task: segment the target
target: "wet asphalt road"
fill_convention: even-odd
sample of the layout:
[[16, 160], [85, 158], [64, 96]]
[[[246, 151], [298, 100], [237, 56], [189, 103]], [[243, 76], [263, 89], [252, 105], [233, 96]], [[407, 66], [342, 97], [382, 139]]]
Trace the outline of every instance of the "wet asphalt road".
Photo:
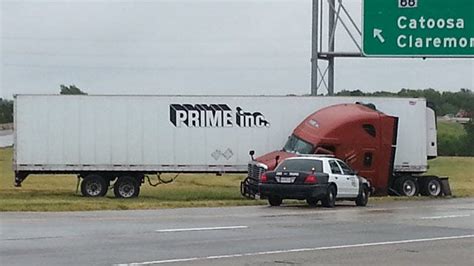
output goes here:
[[356, 207], [351, 203], [338, 203], [335, 209], [309, 208], [305, 204], [277, 207], [258, 206], [253, 207], [207, 208], [137, 211], [113, 211], [46, 213], [1, 213], [0, 265], [108, 265], [136, 263], [136, 265], [162, 264], [169, 265], [304, 265], [327, 264], [367, 264], [382, 265], [433, 264], [474, 265], [474, 199], [439, 199], [432, 200], [396, 201], [384, 203], [370, 203], [366, 208]]

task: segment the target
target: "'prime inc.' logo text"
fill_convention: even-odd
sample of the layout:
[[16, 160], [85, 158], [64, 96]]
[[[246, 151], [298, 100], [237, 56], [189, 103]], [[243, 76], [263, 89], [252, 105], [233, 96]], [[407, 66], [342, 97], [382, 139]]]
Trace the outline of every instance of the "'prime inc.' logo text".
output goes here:
[[242, 127], [269, 127], [270, 123], [265, 118], [261, 112], [245, 112], [241, 107], [237, 107], [234, 112], [227, 104], [170, 104], [170, 122], [176, 127], [235, 127], [233, 126]]

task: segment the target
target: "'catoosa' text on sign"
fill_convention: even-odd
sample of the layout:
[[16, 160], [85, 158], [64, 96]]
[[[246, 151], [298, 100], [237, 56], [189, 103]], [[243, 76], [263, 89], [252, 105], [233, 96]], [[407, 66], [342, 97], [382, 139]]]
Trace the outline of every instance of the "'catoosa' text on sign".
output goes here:
[[[397, 45], [401, 48], [474, 48], [474, 37], [453, 37], [449, 36], [443, 37], [437, 37], [415, 36], [412, 34], [400, 34], [397, 38]], [[415, 19], [404, 16], [400, 16], [397, 20], [397, 25], [400, 30], [458, 30], [456, 29], [462, 30], [465, 26], [463, 18], [426, 18], [422, 16]]]

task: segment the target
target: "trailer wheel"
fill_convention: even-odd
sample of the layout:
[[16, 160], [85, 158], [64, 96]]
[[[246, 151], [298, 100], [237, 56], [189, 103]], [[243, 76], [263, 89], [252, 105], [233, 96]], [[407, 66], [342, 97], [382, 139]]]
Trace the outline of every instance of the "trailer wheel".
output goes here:
[[335, 206], [336, 196], [336, 187], [335, 189], [334, 185], [330, 185], [328, 188], [326, 196], [322, 199], [322, 205], [327, 208], [332, 208]]
[[117, 198], [130, 198], [137, 197], [139, 194], [140, 190], [140, 186], [138, 181], [136, 178], [129, 176], [120, 176], [114, 184], [114, 193]]
[[269, 204], [272, 206], [280, 206], [282, 203], [282, 199], [278, 197], [274, 196], [269, 196], [268, 199]]
[[398, 178], [396, 181], [396, 188], [398, 192], [401, 196], [406, 196], [410, 197], [415, 196], [418, 194], [418, 184], [414, 178], [410, 176], [405, 176]]
[[439, 179], [436, 177], [427, 177], [421, 185], [420, 191], [423, 196], [429, 196], [436, 197], [440, 196], [442, 191], [441, 187], [441, 183]]
[[81, 192], [83, 196], [88, 197], [102, 197], [106, 195], [108, 188], [107, 182], [106, 181], [102, 176], [95, 174], [90, 174], [83, 178], [82, 182], [81, 183]]

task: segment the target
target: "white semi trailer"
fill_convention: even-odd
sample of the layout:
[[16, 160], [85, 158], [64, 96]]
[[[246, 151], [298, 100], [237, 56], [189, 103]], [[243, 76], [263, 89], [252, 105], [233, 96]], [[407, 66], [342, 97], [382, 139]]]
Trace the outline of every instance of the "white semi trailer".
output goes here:
[[403, 98], [270, 96], [136, 96], [114, 95], [16, 95], [14, 107], [14, 158], [15, 184], [19, 187], [29, 174], [76, 174], [81, 180], [81, 191], [84, 196], [104, 196], [110, 184], [114, 181], [114, 192], [117, 197], [136, 197], [146, 174], [177, 173], [246, 173], [248, 168], [250, 150], [262, 154], [282, 148], [295, 127], [310, 114], [320, 109], [334, 104], [364, 102], [374, 104], [379, 111], [399, 118], [397, 151], [395, 155], [394, 168], [407, 173], [421, 174], [428, 169], [427, 159], [437, 157], [435, 116], [433, 110], [427, 107], [425, 99]]

